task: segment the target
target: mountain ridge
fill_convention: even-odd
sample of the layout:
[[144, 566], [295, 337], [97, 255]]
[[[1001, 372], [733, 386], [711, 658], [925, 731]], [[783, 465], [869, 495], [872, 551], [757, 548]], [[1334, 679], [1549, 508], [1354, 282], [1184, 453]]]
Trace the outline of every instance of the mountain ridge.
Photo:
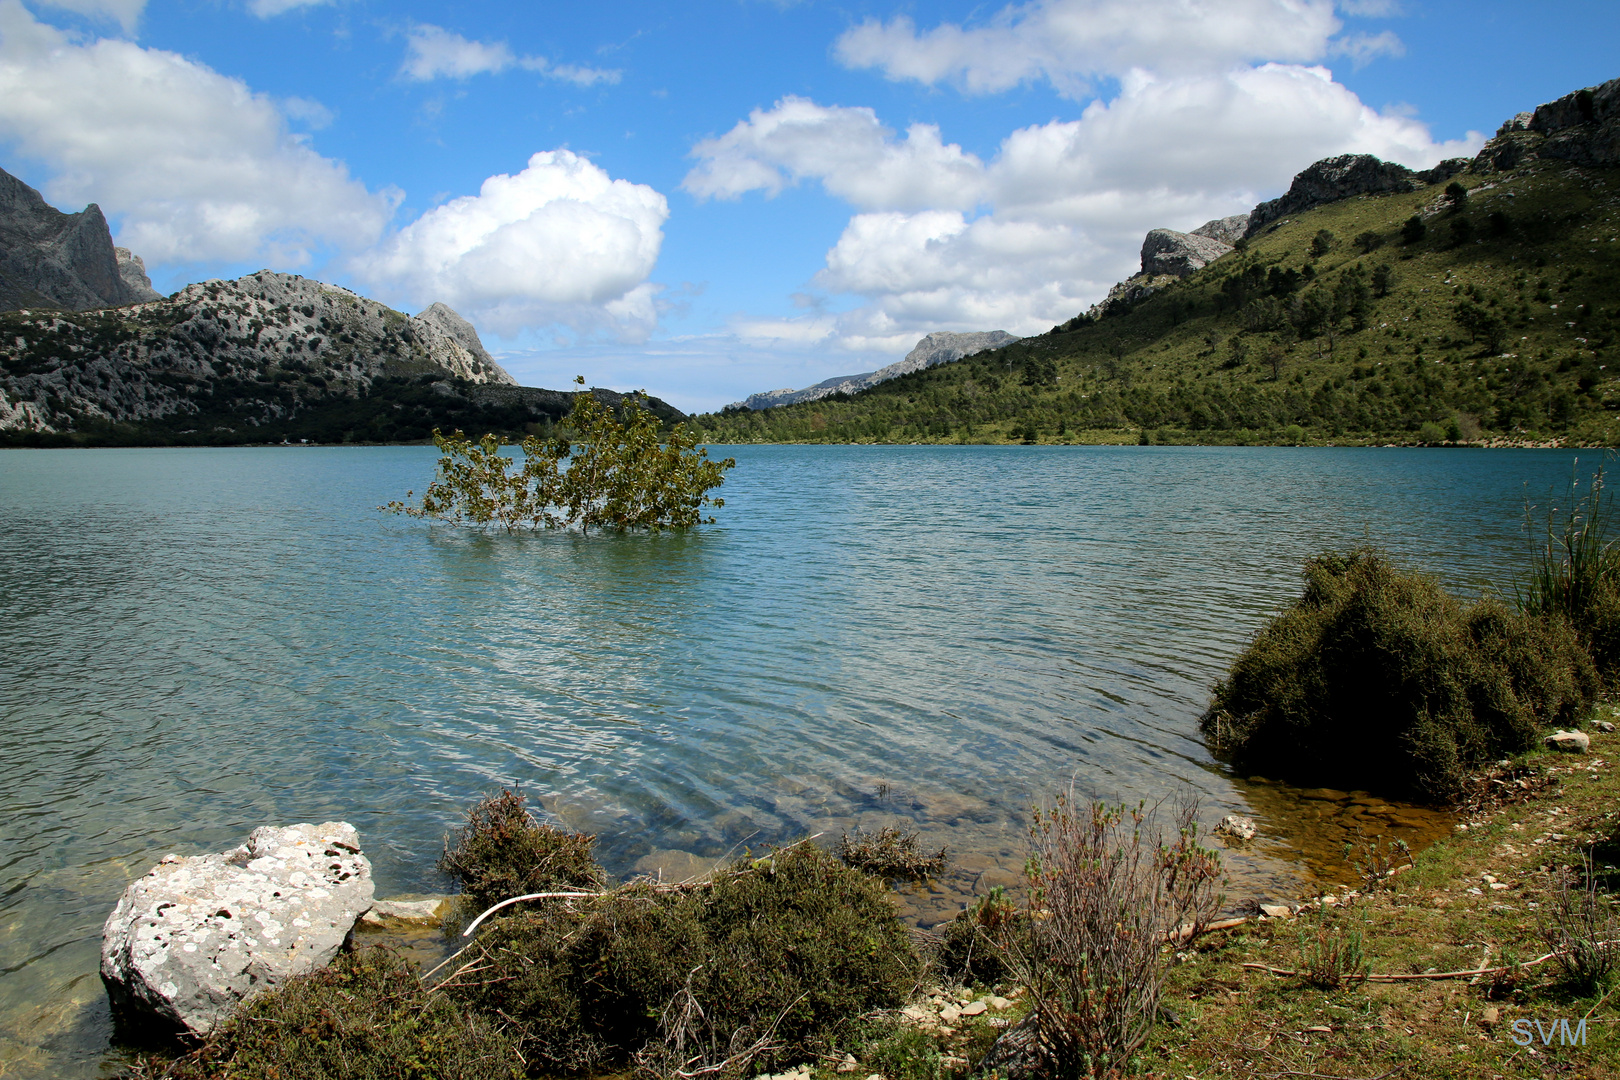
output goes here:
[[757, 393], [726, 407], [730, 410], [757, 410], [829, 397], [835, 394], [853, 394], [894, 378], [982, 351], [1012, 343], [1020, 339], [1003, 330], [971, 332], [936, 331], [924, 336], [902, 360], [871, 372], [832, 378], [799, 390], [785, 389]]

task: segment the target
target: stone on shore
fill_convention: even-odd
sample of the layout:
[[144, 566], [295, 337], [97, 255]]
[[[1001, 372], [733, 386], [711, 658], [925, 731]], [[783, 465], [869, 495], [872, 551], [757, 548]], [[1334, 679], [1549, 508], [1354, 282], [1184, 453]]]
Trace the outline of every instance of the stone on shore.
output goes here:
[[187, 857], [170, 855], [127, 888], [105, 925], [100, 972], [116, 1010], [179, 1027], [196, 1034], [206, 1034], [246, 996], [325, 965], [339, 950], [361, 914], [373, 905], [371, 866], [360, 850], [358, 833], [346, 822], [256, 828], [245, 844], [228, 852]]
[[1545, 742], [1548, 747], [1564, 752], [1585, 754], [1590, 749], [1590, 738], [1587, 734], [1577, 731], [1567, 731], [1559, 730], [1546, 737]]

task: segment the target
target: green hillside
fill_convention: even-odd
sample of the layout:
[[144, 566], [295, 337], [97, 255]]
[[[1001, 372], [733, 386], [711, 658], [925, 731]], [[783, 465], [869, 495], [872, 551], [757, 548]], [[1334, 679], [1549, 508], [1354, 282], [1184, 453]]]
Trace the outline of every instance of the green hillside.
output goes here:
[[1449, 199], [1443, 182], [1412, 193], [1357, 197], [1311, 210], [1274, 225], [1187, 279], [1094, 321], [1081, 316], [1036, 338], [899, 378], [860, 393], [755, 412], [733, 410], [696, 419], [714, 442], [1065, 443], [1382, 443], [1493, 442], [1616, 445], [1620, 435], [1620, 195], [1617, 171], [1543, 159], [1502, 174], [1458, 176], [1467, 198]]

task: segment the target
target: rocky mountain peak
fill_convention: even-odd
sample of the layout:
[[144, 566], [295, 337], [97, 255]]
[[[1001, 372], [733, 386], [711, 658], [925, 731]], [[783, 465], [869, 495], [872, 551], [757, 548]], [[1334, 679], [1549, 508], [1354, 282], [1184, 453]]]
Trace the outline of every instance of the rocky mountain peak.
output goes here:
[[141, 271], [144, 289], [132, 287], [126, 279], [105, 218], [94, 202], [76, 214], [66, 214], [49, 205], [37, 190], [0, 169], [0, 311], [35, 306], [79, 311], [118, 306], [153, 299], [157, 296]]

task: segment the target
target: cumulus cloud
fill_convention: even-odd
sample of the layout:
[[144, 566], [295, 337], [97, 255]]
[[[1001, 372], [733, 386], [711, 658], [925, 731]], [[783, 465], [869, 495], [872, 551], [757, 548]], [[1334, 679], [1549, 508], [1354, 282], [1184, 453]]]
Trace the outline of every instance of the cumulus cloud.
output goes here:
[[806, 178], [818, 179], [833, 194], [862, 207], [901, 209], [946, 206], [971, 208], [983, 197], [983, 162], [955, 145], [945, 146], [936, 125], [913, 124], [903, 140], [895, 140], [870, 108], [827, 107], [790, 95], [770, 110], [756, 110], [724, 136], [699, 142], [691, 153], [701, 162], [684, 180], [683, 188], [700, 198], [733, 199], [748, 191], [761, 190], [772, 196]]
[[1369, 153], [1417, 168], [1477, 149], [1481, 137], [1438, 143], [1416, 119], [1372, 111], [1322, 68], [1272, 63], [1169, 77], [1134, 68], [1123, 76], [1115, 99], [1090, 103], [1077, 119], [1030, 126], [1008, 134], [991, 160], [982, 160], [920, 125], [899, 137], [867, 109], [828, 107], [794, 97], [753, 113], [724, 136], [699, 142], [685, 188], [699, 197], [734, 198], [752, 190], [771, 195], [792, 183], [817, 182], [856, 210], [816, 277], [820, 289], [863, 299], [857, 307], [833, 317], [818, 312], [796, 320], [736, 323], [733, 331], [750, 340], [777, 342], [817, 340], [851, 350], [901, 351], [930, 329], [1002, 329], [1025, 334], [1043, 330], [1085, 309], [1137, 266], [1142, 236], [1153, 227], [1191, 229], [1210, 219], [1241, 212], [1284, 187], [1306, 163], [1338, 153]]
[[657, 286], [647, 281], [659, 254], [668, 207], [665, 197], [650, 187], [611, 177], [595, 164], [565, 149], [534, 154], [519, 174], [490, 176], [476, 195], [451, 200], [431, 210], [372, 251], [353, 259], [353, 273], [373, 286], [403, 293], [418, 307], [440, 299], [504, 337], [526, 329], [565, 324], [581, 334], [604, 331], [627, 340], [644, 339], [655, 326]]
[[[1347, 56], [1359, 67], [1380, 56], [1402, 56], [1404, 47], [1392, 31], [1335, 37], [1342, 28], [1333, 0], [1038, 0], [1027, 5], [1006, 7], [982, 25], [970, 27], [947, 22], [923, 31], [906, 15], [886, 22], [870, 19], [846, 31], [835, 44], [835, 54], [848, 67], [881, 69], [888, 78], [926, 83], [952, 82], [971, 93], [995, 92], [1042, 78], [1070, 97], [1085, 97], [1098, 77], [1116, 77], [1137, 69], [1209, 74], [1259, 62], [1309, 63], [1333, 56]], [[1382, 0], [1340, 0], [1339, 9], [1358, 16], [1392, 14], [1395, 6]]]
[[845, 32], [834, 45], [837, 57], [851, 67], [881, 69], [892, 80], [910, 79], [930, 84], [952, 80], [971, 92], [996, 92], [1042, 76], [1071, 95], [1086, 92], [1093, 77], [1118, 75], [1136, 68], [1212, 72], [1255, 61], [1309, 62], [1322, 58], [1340, 25], [1331, 0], [1040, 0], [1029, 5], [1005, 8], [984, 25], [971, 28], [948, 23], [920, 32], [912, 20], [902, 15], [887, 23], [871, 19]]
[[505, 42], [479, 42], [431, 24], [418, 24], [409, 31], [407, 38], [407, 54], [401, 68], [401, 74], [412, 81], [429, 81], [439, 78], [463, 80], [481, 74], [497, 74], [513, 67], [519, 67], [552, 78], [586, 87], [599, 83], [618, 84], [623, 73], [618, 70], [589, 68], [573, 65], [556, 65], [542, 56], [517, 56]]
[[[271, 99], [186, 57], [117, 40], [79, 40], [38, 21], [16, 0], [0, 0], [0, 139], [22, 155], [43, 162], [54, 174], [45, 191], [57, 203], [78, 207], [94, 200], [120, 222], [119, 241], [140, 253], [149, 265], [185, 261], [238, 261], [257, 257], [295, 266], [306, 262], [316, 248], [354, 249], [376, 241], [398, 201], [398, 192], [370, 192], [339, 162], [323, 157], [287, 129], [286, 116]], [[296, 109], [306, 118], [317, 115], [307, 102]]]

